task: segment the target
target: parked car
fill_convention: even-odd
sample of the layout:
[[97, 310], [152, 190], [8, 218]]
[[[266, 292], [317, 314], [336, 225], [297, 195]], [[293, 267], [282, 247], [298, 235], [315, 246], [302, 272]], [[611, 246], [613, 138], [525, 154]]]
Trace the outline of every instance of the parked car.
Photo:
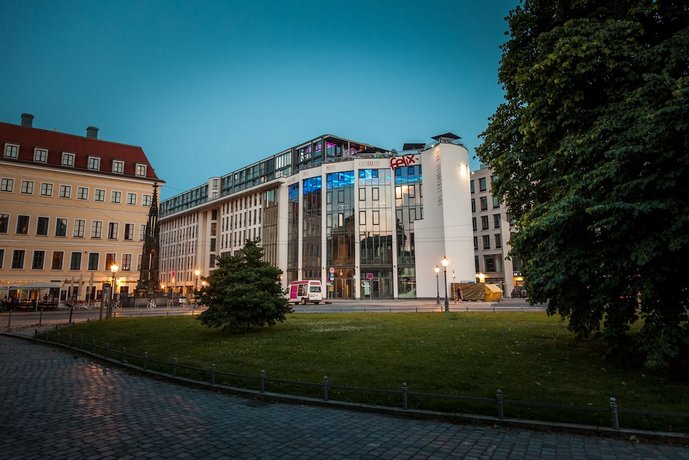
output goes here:
[[511, 297], [514, 298], [526, 298], [527, 296], [527, 292], [525, 287], [523, 286], [515, 286], [512, 291], [511, 293]]

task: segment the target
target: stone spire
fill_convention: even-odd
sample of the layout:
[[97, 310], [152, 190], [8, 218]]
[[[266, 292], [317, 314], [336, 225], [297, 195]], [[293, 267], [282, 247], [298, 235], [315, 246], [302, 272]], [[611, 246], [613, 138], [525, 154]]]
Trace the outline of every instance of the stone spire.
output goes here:
[[160, 292], [159, 277], [159, 233], [160, 231], [158, 219], [158, 200], [157, 191], [158, 185], [156, 181], [153, 186], [153, 195], [145, 231], [145, 235], [142, 256], [140, 276], [137, 285], [138, 296], [152, 296]]

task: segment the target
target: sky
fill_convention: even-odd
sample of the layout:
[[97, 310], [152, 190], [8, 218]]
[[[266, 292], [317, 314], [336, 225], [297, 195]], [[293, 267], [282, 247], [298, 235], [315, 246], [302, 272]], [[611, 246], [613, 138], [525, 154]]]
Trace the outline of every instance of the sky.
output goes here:
[[427, 143], [432, 136], [448, 132], [460, 135], [469, 150], [472, 168], [478, 168], [479, 160], [473, 157], [489, 118], [504, 98], [497, 74], [507, 25], [505, 18], [519, 0], [361, 0], [227, 0], [53, 1], [0, 0], [0, 121], [19, 124], [22, 112], [34, 114], [34, 127], [83, 136], [90, 124], [99, 128], [98, 138], [142, 147], [158, 176], [166, 182], [160, 195], [165, 199], [278, 152], [327, 133], [388, 149], [401, 149], [404, 142]]

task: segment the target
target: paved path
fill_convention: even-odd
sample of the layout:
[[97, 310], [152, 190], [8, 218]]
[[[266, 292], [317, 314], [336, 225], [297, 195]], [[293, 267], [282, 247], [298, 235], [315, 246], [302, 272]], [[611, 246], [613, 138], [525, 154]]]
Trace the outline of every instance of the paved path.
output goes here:
[[204, 390], [185, 387], [136, 375], [54, 348], [15, 338], [0, 335], [0, 459], [31, 459], [229, 458], [370, 459], [512, 458], [525, 459], [627, 459], [632, 458], [689, 459], [689, 448], [621, 441], [611, 439], [513, 429], [466, 426], [306, 406], [258, 402]]

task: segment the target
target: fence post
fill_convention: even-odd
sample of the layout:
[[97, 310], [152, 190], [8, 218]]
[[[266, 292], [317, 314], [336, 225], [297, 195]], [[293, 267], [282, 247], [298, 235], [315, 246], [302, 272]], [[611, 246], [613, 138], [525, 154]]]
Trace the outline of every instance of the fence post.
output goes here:
[[499, 388], [496, 393], [496, 397], [498, 409], [498, 418], [503, 419], [504, 417], [504, 409], [503, 394], [502, 392]]
[[261, 370], [260, 373], [259, 379], [260, 385], [260, 392], [263, 393], [265, 392], [265, 370]]
[[147, 370], [147, 368], [149, 356], [148, 352], [144, 352], [144, 367], [143, 365], [144, 370]]
[[175, 376], [176, 376], [177, 358], [173, 358], [172, 363], [172, 375]]
[[323, 376], [323, 397], [324, 401], [328, 401], [329, 397], [329, 380], [327, 376]]
[[408, 387], [406, 383], [402, 383], [402, 404], [403, 410], [407, 410], [408, 408]]
[[213, 364], [211, 366], [211, 383], [214, 384], [215, 384], [216, 378], [216, 366], [217, 365]]
[[123, 363], [127, 363], [126, 356], [126, 347], [122, 347], [122, 351], [121, 362]]
[[609, 400], [610, 412], [611, 410], [612, 427], [613, 429], [618, 430], [620, 429], [618, 415], [618, 408], [616, 400], [616, 398], [612, 397], [611, 396]]

